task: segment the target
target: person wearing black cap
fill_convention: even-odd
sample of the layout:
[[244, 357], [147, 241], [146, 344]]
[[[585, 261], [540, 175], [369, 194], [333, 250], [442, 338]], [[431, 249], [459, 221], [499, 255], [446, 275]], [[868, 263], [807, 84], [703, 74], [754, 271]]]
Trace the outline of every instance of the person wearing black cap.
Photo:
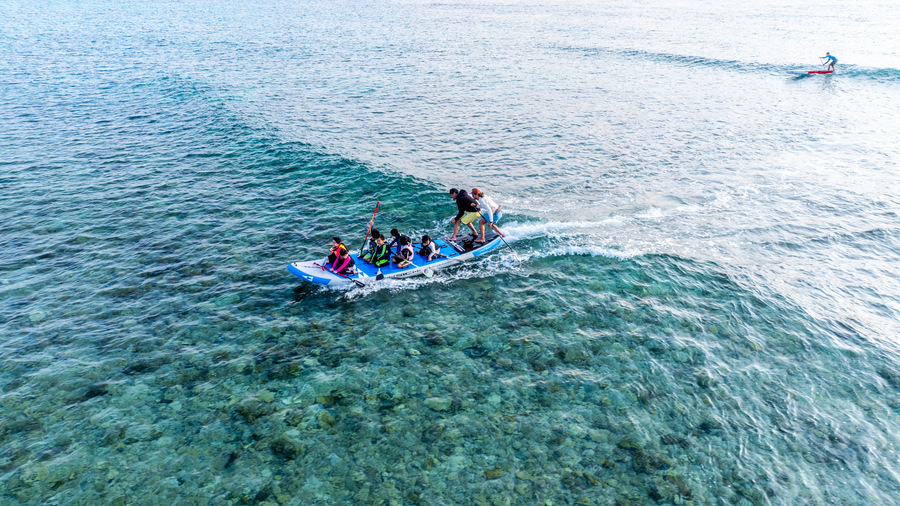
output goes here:
[[465, 190], [458, 190], [452, 187], [449, 191], [450, 197], [455, 200], [458, 207], [458, 213], [451, 221], [454, 225], [454, 230], [450, 241], [455, 241], [461, 224], [466, 224], [472, 231], [474, 236], [477, 237], [478, 233], [472, 222], [479, 217], [479, 207], [473, 198], [469, 196]]

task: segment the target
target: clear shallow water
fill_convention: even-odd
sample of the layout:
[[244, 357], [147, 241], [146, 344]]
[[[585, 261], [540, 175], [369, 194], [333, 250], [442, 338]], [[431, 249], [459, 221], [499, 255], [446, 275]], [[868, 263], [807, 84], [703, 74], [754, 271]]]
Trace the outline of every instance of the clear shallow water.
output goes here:
[[[101, 3], [4, 6], [3, 45], [12, 49], [1, 64], [0, 211], [0, 494], [5, 502], [31, 504], [151, 503], [535, 503], [896, 503], [900, 389], [897, 264], [898, 54], [896, 6], [871, 2], [849, 13], [837, 3], [787, 7], [764, 3], [716, 9], [670, 3], [647, 6], [428, 4], [127, 5]], [[385, 205], [376, 225], [421, 234], [444, 230], [453, 207], [444, 190], [449, 186], [488, 187], [508, 209], [506, 229], [524, 262], [518, 266], [506, 252], [437, 276], [344, 292], [301, 286], [285, 269], [287, 261], [318, 256], [335, 233], [357, 243], [376, 199]], [[827, 49], [840, 57], [839, 75], [792, 78], [785, 71], [814, 66]]]

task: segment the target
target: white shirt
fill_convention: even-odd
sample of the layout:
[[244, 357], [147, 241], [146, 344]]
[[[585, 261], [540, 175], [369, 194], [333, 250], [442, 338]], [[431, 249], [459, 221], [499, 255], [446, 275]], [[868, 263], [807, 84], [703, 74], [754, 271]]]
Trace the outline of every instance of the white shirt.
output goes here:
[[423, 248], [428, 248], [430, 252], [428, 256], [432, 255], [436, 256], [440, 254], [440, 250], [441, 250], [440, 246], [432, 239], [427, 246], [423, 245]]
[[493, 222], [493, 217], [494, 213], [498, 210], [498, 206], [495, 201], [488, 196], [486, 194], [477, 200], [482, 210], [486, 215], [489, 222]]

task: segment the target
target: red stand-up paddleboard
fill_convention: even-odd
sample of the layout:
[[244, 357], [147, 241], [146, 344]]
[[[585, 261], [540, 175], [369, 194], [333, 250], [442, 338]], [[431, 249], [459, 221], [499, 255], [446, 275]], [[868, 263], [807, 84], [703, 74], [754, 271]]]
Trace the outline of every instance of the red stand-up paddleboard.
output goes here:
[[789, 73], [794, 74], [802, 75], [817, 74], [831, 74], [835, 71], [831, 70], [814, 70], [812, 71], [789, 71]]

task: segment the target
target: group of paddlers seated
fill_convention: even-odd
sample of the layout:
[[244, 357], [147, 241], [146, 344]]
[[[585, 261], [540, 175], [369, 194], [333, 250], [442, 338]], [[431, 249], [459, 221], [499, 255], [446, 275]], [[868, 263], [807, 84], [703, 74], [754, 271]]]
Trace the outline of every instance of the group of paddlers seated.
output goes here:
[[[402, 234], [396, 229], [391, 230], [391, 243], [386, 243], [387, 239], [376, 229], [372, 229], [370, 237], [363, 248], [360, 260], [380, 268], [394, 263], [401, 269], [411, 266], [414, 255], [413, 242], [408, 236]], [[356, 273], [357, 271], [354, 259], [350, 256], [349, 251], [339, 237], [333, 237], [331, 249], [328, 258], [328, 266], [331, 271], [341, 275], [348, 276]], [[420, 248], [417, 252], [429, 262], [437, 258], [444, 258], [448, 256], [441, 253], [441, 247], [427, 235], [423, 235]]]

